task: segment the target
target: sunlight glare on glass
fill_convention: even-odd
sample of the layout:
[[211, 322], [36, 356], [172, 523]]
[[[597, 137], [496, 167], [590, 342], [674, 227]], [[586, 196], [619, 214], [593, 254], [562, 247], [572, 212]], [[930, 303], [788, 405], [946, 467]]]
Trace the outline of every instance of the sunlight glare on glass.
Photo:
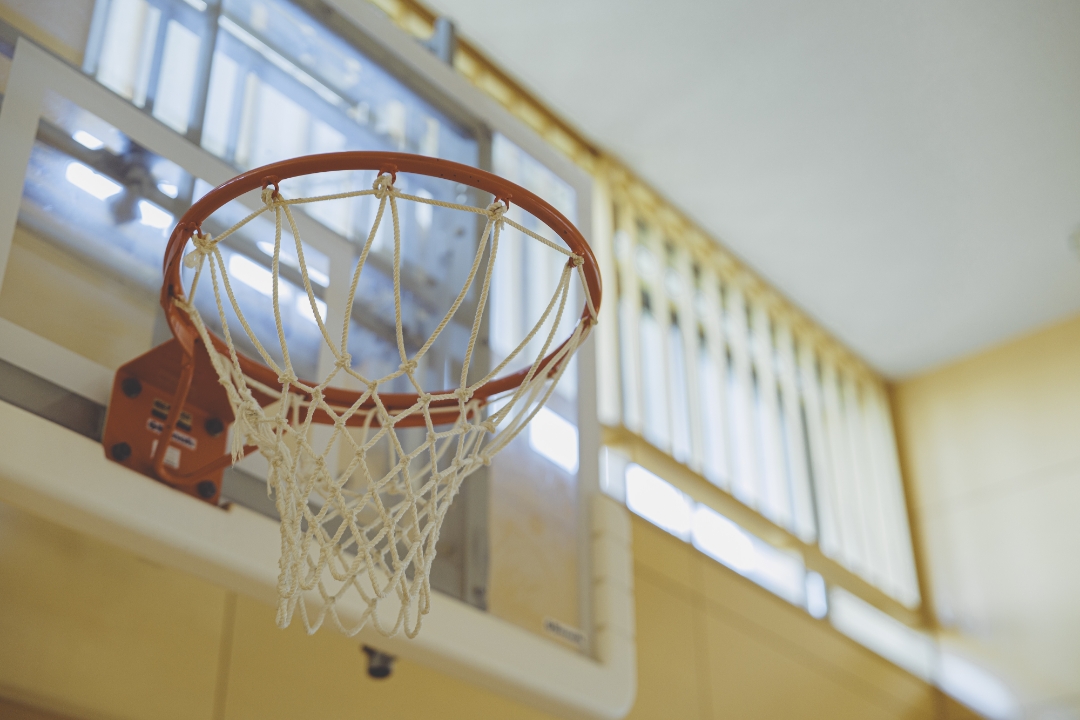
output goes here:
[[992, 720], [1007, 720], [1018, 716], [1019, 710], [1017, 701], [1007, 686], [998, 678], [986, 670], [963, 658], [945, 651], [939, 653], [937, 685], [944, 691], [962, 703]]
[[842, 588], [834, 586], [829, 593], [829, 618], [834, 628], [881, 656], [926, 681], [932, 681], [935, 667], [937, 650], [932, 637], [911, 627], [880, 610]]
[[756, 565], [749, 577], [758, 584], [795, 605], [806, 607], [806, 570], [800, 553], [775, 547], [755, 537], [751, 537], [756, 555]]
[[67, 181], [100, 200], [105, 200], [121, 192], [124, 188], [119, 184], [79, 162], [71, 162], [67, 167], [65, 174]]
[[72, 135], [72, 139], [91, 150], [97, 150], [104, 147], [104, 141], [89, 133], [83, 130], [79, 130]]
[[704, 505], [698, 505], [694, 513], [692, 539], [694, 545], [704, 553], [737, 571], [744, 574], [753, 570], [757, 564], [757, 554], [749, 537], [734, 523]]
[[163, 230], [168, 228], [173, 223], [173, 216], [147, 200], [141, 200], [137, 203], [140, 214], [140, 222], [144, 225], [154, 228]]
[[[314, 324], [318, 322], [312, 310], [310, 300], [306, 293], [297, 296], [296, 307], [302, 317]], [[326, 320], [327, 306], [325, 302], [319, 298], [315, 298], [315, 303], [319, 313], [319, 317], [325, 323]]]
[[690, 534], [692, 521], [693, 503], [686, 495], [662, 479], [638, 465], [629, 464], [626, 471], [626, 500], [628, 509], [670, 533], [685, 540]]
[[[267, 269], [240, 254], [234, 254], [229, 258], [228, 267], [228, 272], [230, 276], [235, 278], [266, 296], [271, 296], [273, 292], [273, 274]], [[282, 286], [281, 290], [286, 289]]]
[[[313, 267], [310, 261], [306, 263], [307, 267], [308, 276], [311, 281], [324, 287], [328, 287], [329, 283], [329, 277], [323, 272]], [[299, 262], [294, 250], [283, 243], [279, 257], [280, 261], [294, 268], [299, 269]], [[274, 243], [272, 242], [263, 240], [256, 243], [257, 247], [265, 254], [269, 257], [273, 257], [274, 251]], [[309, 256], [305, 248], [305, 257]]]
[[811, 616], [817, 619], [822, 619], [827, 615], [828, 611], [827, 588], [823, 577], [817, 572], [810, 571], [806, 575], [806, 609]]
[[[424, 203], [415, 203], [415, 210], [417, 223], [422, 231], [426, 231], [430, 229], [432, 223], [434, 211], [434, 206]], [[416, 193], [417, 197], [422, 197], [426, 199], [432, 199], [433, 197], [431, 193], [425, 189], [421, 188]]]
[[570, 473], [576, 472], [578, 468], [578, 430], [574, 425], [550, 409], [545, 407], [540, 409], [529, 424], [529, 443], [533, 450]]

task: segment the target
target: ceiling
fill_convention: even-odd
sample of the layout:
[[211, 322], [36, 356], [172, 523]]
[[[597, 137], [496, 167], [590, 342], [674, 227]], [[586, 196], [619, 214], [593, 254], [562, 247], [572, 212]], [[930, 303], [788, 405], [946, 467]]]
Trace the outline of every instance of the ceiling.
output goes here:
[[460, 32], [600, 147], [610, 151], [879, 370], [894, 378], [911, 376], [1080, 311], [1080, 256], [1068, 243], [1080, 220], [1080, 2], [958, 0], [899, 3], [829, 0], [814, 2], [668, 0], [664, 3], [623, 0], [428, 0], [431, 7], [455, 20]]

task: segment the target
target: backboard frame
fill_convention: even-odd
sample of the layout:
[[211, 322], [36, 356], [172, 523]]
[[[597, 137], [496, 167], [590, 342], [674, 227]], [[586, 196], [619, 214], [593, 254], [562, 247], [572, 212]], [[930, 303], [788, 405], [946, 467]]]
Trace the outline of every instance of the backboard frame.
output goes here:
[[[594, 393], [595, 353], [592, 340], [581, 349], [579, 415], [582, 451], [579, 479], [589, 528], [582, 536], [582, 626], [592, 629], [591, 657], [576, 653], [447, 597], [437, 596], [418, 640], [378, 641], [389, 651], [546, 709], [584, 717], [620, 717], [628, 711], [634, 695], [635, 673], [628, 521], [624, 510], [598, 493], [598, 455], [586, 449], [600, 445]], [[106, 460], [99, 444], [4, 403], [0, 406], [0, 499], [147, 557], [263, 600], [272, 600], [277, 578], [276, 525], [272, 520], [236, 505], [226, 512], [193, 500]], [[16, 50], [0, 119], [0, 158], [9, 171], [0, 177], [0, 283], [3, 277], [15, 230], [24, 177], [46, 93], [54, 91], [120, 128], [146, 149], [181, 163], [189, 173], [218, 185], [237, 171], [22, 37]], [[578, 179], [579, 218], [588, 235], [590, 202], [587, 177], [371, 8], [358, 3], [337, 3], [344, 13], [462, 102], [484, 116], [484, 122], [539, 159]], [[4, 360], [102, 405], [106, 402], [112, 374], [108, 369], [0, 318], [0, 353]], [[303, 232], [328, 246], [344, 241], [315, 221], [305, 218]], [[70, 451], [62, 453], [48, 451], [60, 444]]]

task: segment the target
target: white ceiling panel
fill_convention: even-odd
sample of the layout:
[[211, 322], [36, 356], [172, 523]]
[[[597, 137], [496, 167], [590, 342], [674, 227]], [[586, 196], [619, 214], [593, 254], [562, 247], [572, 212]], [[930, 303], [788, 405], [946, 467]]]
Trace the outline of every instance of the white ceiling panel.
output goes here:
[[1080, 261], [1067, 239], [1080, 225], [1080, 2], [967, 1], [898, 3], [825, 0], [813, 3], [670, 0], [662, 4], [637, 0], [435, 0], [430, 4], [456, 21], [460, 31], [598, 145], [613, 153], [873, 365], [894, 378], [912, 375], [1080, 311]]

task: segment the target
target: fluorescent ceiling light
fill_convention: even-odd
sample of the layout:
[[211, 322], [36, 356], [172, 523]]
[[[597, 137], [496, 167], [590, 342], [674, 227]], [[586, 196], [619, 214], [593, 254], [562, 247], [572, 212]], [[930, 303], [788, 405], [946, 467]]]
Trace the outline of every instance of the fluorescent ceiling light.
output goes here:
[[67, 167], [65, 174], [66, 179], [71, 183], [100, 200], [104, 200], [119, 193], [124, 189], [121, 185], [103, 175], [96, 172], [84, 164], [77, 162], [71, 162]]
[[91, 150], [97, 150], [104, 147], [104, 141], [83, 130], [78, 130], [71, 137], [77, 142]]
[[[317, 320], [312, 311], [311, 304], [306, 293], [297, 296], [296, 303], [296, 308], [303, 318], [317, 325]], [[327, 304], [321, 299], [315, 298], [315, 303], [321, 319], [326, 323], [327, 308]]]
[[168, 197], [175, 199], [178, 195], [178, 188], [175, 184], [167, 182], [160, 182], [157, 186], [158, 190]]
[[173, 223], [173, 216], [156, 205], [146, 200], [140, 200], [138, 203], [138, 208], [140, 212], [140, 222], [150, 227], [163, 230], [167, 229]]
[[[240, 254], [234, 254], [229, 258], [228, 267], [229, 275], [239, 280], [250, 287], [267, 296], [273, 296], [273, 276], [270, 270]], [[282, 295], [288, 289], [284, 286], [279, 286]]]

